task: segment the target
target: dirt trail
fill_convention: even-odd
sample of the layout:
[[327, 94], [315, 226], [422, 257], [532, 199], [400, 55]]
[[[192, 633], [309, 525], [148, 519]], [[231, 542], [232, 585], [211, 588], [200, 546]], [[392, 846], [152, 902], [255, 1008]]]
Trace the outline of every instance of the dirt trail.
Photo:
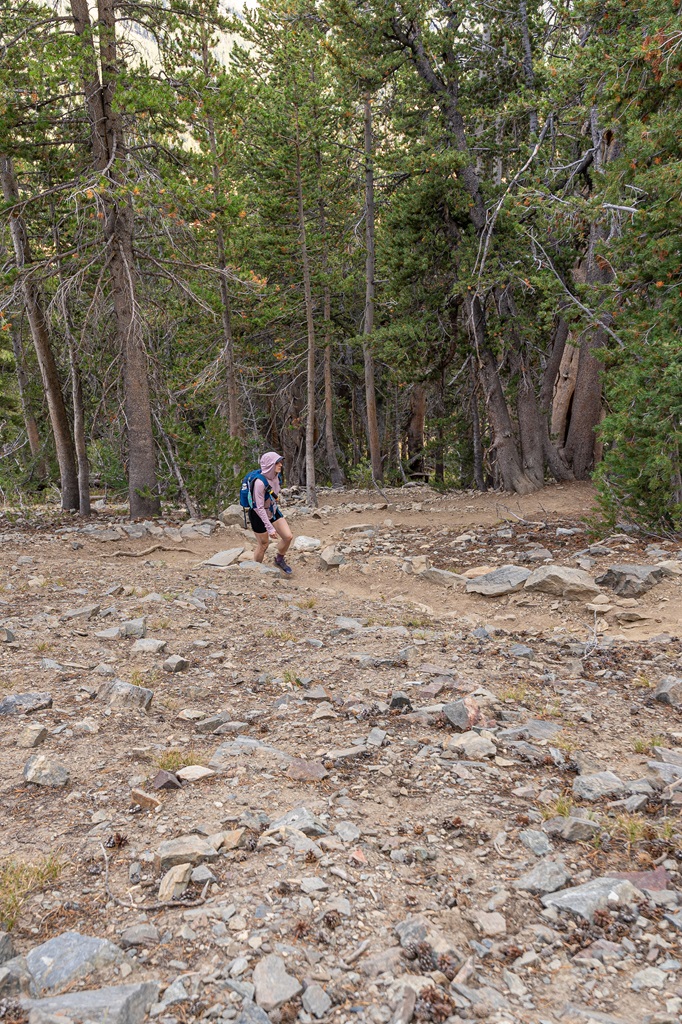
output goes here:
[[[69, 1019], [103, 1019], [80, 993], [133, 984], [137, 1009], [111, 1013], [118, 1024], [138, 1024], [148, 1008], [165, 1024], [199, 1020], [253, 1024], [322, 1020], [375, 1024], [482, 1020], [504, 1024], [672, 1022], [682, 1015], [681, 795], [674, 781], [682, 775], [682, 686], [661, 681], [682, 676], [680, 546], [621, 533], [594, 547], [583, 525], [593, 510], [589, 485], [554, 486], [526, 498], [470, 493], [441, 496], [421, 487], [378, 492], [322, 493], [320, 514], [304, 514], [297, 499], [289, 505], [294, 532], [320, 541], [320, 550], [292, 553], [293, 576], [203, 565], [216, 551], [250, 545], [242, 529], [167, 516], [169, 531], [119, 537], [125, 519], [106, 509], [87, 527], [51, 511], [0, 519], [0, 702], [0, 858], [6, 869], [0, 912], [9, 918], [13, 864], [57, 857], [61, 874], [31, 893], [13, 916], [9, 939], [0, 931], [0, 1002], [20, 1021], [32, 1010], [25, 1000], [63, 993]], [[574, 599], [522, 588], [495, 598], [469, 593], [460, 575], [502, 565], [584, 567], [592, 580], [621, 563], [671, 566], [648, 591], [632, 599], [601, 586], [602, 611], [587, 610], [595, 595]], [[77, 973], [62, 950], [60, 979], [42, 982], [21, 957], [66, 932], [111, 940], [111, 961], [85, 947]], [[159, 908], [159, 887], [173, 861], [191, 864], [176, 887], [179, 906]], [[158, 772], [196, 766], [179, 788], [155, 789]], [[15, 714], [13, 695], [47, 694], [43, 708]], [[338, 568], [322, 569], [319, 551], [333, 545], [345, 560]], [[612, 879], [600, 897], [576, 891], [603, 878]], [[137, 558], [109, 557], [119, 550], [142, 553], [156, 542], [164, 547]], [[185, 836], [177, 857], [161, 844]], [[629, 871], [635, 890], [612, 878]], [[553, 892], [573, 909], [552, 906]]]

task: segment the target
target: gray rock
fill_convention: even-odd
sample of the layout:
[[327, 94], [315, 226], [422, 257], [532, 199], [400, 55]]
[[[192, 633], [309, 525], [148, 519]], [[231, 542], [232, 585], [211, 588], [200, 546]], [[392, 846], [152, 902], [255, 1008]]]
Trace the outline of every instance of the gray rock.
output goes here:
[[407, 918], [395, 925], [394, 931], [399, 940], [401, 947], [404, 949], [411, 945], [424, 941], [431, 927], [431, 923], [425, 918], [419, 915], [408, 915]]
[[270, 1018], [262, 1009], [252, 1002], [245, 1001], [240, 1012], [236, 1018], [235, 1024], [271, 1024]]
[[218, 729], [223, 724], [230, 722], [231, 716], [229, 712], [223, 711], [194, 723], [194, 730], [199, 733], [211, 733]]
[[157, 982], [147, 981], [133, 984], [83, 991], [37, 1000], [22, 1000], [21, 1007], [29, 1013], [29, 1024], [53, 1024], [55, 1017], [78, 1024], [141, 1024], [158, 996], [159, 986]]
[[0, 964], [3, 964], [7, 961], [11, 960], [15, 955], [11, 937], [7, 932], [0, 928]]
[[561, 731], [562, 726], [552, 722], [544, 720], [536, 720], [532, 719], [520, 725], [500, 731], [497, 735], [499, 739], [513, 741], [548, 740], [553, 738]]
[[576, 600], [600, 593], [600, 589], [592, 577], [586, 572], [580, 569], [553, 565], [540, 567], [532, 572], [525, 582], [524, 589], [531, 591], [538, 591], [572, 600]]
[[519, 838], [524, 846], [537, 856], [543, 856], [550, 852], [552, 847], [545, 833], [532, 829], [525, 829], [519, 833]]
[[563, 817], [559, 816], [545, 821], [543, 828], [548, 834], [560, 836], [564, 840], [572, 842], [589, 841], [601, 831], [601, 826], [598, 822], [588, 819], [572, 816]]
[[442, 712], [450, 724], [456, 729], [461, 732], [469, 732], [481, 717], [480, 707], [474, 698], [469, 695], [456, 701], [443, 705]]
[[631, 979], [631, 988], [637, 992], [651, 989], [660, 990], [665, 987], [668, 977], [666, 972], [656, 967], [647, 967], [637, 972]]
[[303, 995], [302, 1002], [304, 1009], [318, 1019], [323, 1018], [329, 1011], [332, 1005], [332, 1001], [323, 988], [318, 983], [313, 983], [307, 987]]
[[32, 978], [27, 966], [25, 956], [18, 956], [6, 961], [0, 968], [0, 997], [15, 997], [32, 994]]
[[664, 569], [650, 565], [623, 564], [612, 566], [596, 580], [599, 585], [611, 587], [617, 595], [624, 597], [637, 597], [647, 592], [660, 582], [667, 575]]
[[625, 792], [625, 786], [622, 780], [611, 771], [603, 771], [592, 774], [581, 775], [575, 778], [572, 789], [574, 794], [579, 798], [593, 802], [605, 797], [617, 796]]
[[643, 894], [628, 881], [607, 876], [594, 879], [581, 885], [543, 896], [541, 901], [545, 907], [553, 906], [560, 910], [565, 910], [579, 917], [592, 921], [596, 910], [612, 906], [629, 906], [643, 898]]
[[28, 749], [34, 748], [42, 744], [48, 736], [47, 729], [38, 723], [31, 723], [21, 732], [17, 738], [17, 746], [21, 748]]
[[334, 546], [328, 546], [320, 553], [320, 568], [324, 570], [328, 570], [332, 568], [337, 567], [345, 562], [345, 559], [342, 553]]
[[163, 670], [170, 673], [177, 673], [185, 671], [189, 668], [189, 661], [186, 659], [178, 655], [172, 655], [163, 662]]
[[164, 651], [168, 642], [159, 639], [147, 638], [142, 638], [135, 641], [132, 648], [132, 653], [147, 653], [155, 655]]
[[187, 835], [162, 842], [155, 855], [154, 861], [157, 868], [163, 872], [174, 866], [180, 864], [190, 864], [195, 865], [205, 861], [212, 861], [218, 858], [218, 851], [205, 839], [197, 835]]
[[467, 578], [459, 574], [429, 566], [417, 574], [419, 580], [447, 588], [451, 588], [458, 584], [467, 583]]
[[41, 786], [60, 788], [66, 785], [69, 780], [69, 771], [65, 766], [43, 754], [36, 754], [29, 758], [24, 767], [23, 776], [26, 781]]
[[274, 1010], [281, 1005], [300, 994], [302, 987], [298, 980], [293, 976], [287, 973], [284, 961], [274, 954], [270, 954], [259, 961], [253, 972], [253, 981], [255, 988], [256, 1004], [267, 1012]]
[[417, 994], [414, 988], [406, 985], [391, 1017], [390, 1024], [410, 1024], [413, 1018], [416, 1004]]
[[466, 586], [467, 593], [476, 593], [486, 596], [501, 596], [521, 589], [531, 574], [530, 570], [512, 564], [505, 565], [486, 574], [467, 581]]
[[15, 642], [16, 638], [15, 634], [9, 628], [5, 627], [0, 627], [0, 642], [11, 643]]
[[32, 692], [11, 695], [0, 700], [0, 715], [28, 714], [37, 711], [52, 707], [52, 696], [48, 693], [36, 693]]
[[123, 948], [134, 948], [140, 946], [149, 946], [156, 945], [159, 941], [159, 933], [157, 928], [153, 924], [144, 922], [126, 927], [120, 934], [120, 941]]
[[[293, 760], [292, 755], [284, 751], [247, 736], [238, 736], [234, 740], [221, 744], [214, 753], [209, 763], [209, 767], [218, 770], [233, 767], [235, 758], [242, 760], [247, 757], [252, 756], [267, 764], [273, 765], [288, 764]], [[237, 731], [233, 727], [243, 723], [226, 723], [219, 728], [220, 732], [229, 731]]]
[[495, 756], [497, 752], [496, 744], [490, 737], [484, 736], [474, 731], [469, 731], [453, 737], [447, 742], [447, 749], [457, 751], [463, 758], [474, 760]]
[[76, 981], [90, 975], [102, 967], [118, 961], [122, 955], [119, 947], [105, 939], [80, 934], [76, 932], [66, 932], [30, 950], [26, 955], [26, 962], [33, 979], [35, 995], [41, 996], [45, 993], [56, 993], [69, 987]]
[[564, 886], [571, 879], [562, 857], [552, 858], [547, 857], [536, 864], [531, 870], [520, 877], [514, 884], [514, 888], [520, 891], [526, 891], [538, 895], [543, 895], [554, 892]]
[[319, 818], [316, 817], [311, 811], [304, 807], [297, 807], [287, 812], [279, 818], [271, 823], [270, 828], [274, 830], [285, 826], [289, 826], [299, 830], [309, 837], [320, 837], [328, 834], [328, 830]]
[[79, 608], [66, 611], [61, 617], [62, 620], [67, 621], [81, 619], [87, 620], [93, 618], [99, 614], [101, 606], [98, 604], [91, 604]]
[[98, 696], [108, 700], [109, 705], [113, 707], [126, 707], [147, 710], [151, 704], [154, 694], [153, 690], [143, 687], [128, 683], [120, 679], [115, 679], [109, 682], [104, 683], [99, 692]]
[[334, 827], [334, 833], [344, 842], [356, 842], [360, 837], [361, 833], [359, 828], [352, 823], [347, 821], [341, 821]]
[[[682, 707], [682, 677], [670, 675], [661, 679], [653, 695], [654, 699], [661, 703], [675, 707]], [[0, 703], [0, 714], [2, 706]]]
[[374, 726], [371, 730], [367, 738], [366, 743], [368, 746], [381, 747], [386, 739], [387, 734], [386, 731]]
[[118, 640], [123, 634], [120, 626], [115, 626], [104, 630], [98, 631], [94, 634], [97, 638], [107, 640]]
[[177, 978], [174, 982], [169, 985], [164, 992], [161, 1003], [164, 1008], [182, 1003], [188, 1001], [189, 997], [181, 978]]
[[217, 567], [227, 567], [236, 563], [245, 549], [242, 547], [237, 547], [218, 552], [202, 564]]
[[121, 627], [121, 634], [126, 637], [131, 637], [139, 639], [146, 637], [146, 617], [143, 616], [132, 620], [128, 620], [123, 623]]

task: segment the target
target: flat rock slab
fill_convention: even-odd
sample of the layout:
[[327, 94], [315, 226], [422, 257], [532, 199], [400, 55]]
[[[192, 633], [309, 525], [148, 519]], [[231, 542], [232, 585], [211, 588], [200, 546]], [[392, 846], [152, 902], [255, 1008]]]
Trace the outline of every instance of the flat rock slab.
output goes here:
[[573, 816], [563, 817], [559, 816], [548, 820], [543, 824], [544, 831], [551, 835], [557, 835], [569, 842], [590, 841], [601, 831], [602, 826], [596, 821]]
[[185, 671], [189, 668], [189, 661], [181, 656], [179, 655], [172, 655], [163, 662], [163, 670], [170, 673], [177, 673]]
[[297, 551], [308, 552], [317, 551], [321, 549], [321, 542], [319, 539], [303, 535], [298, 535], [295, 539], [293, 545], [293, 549]]
[[69, 780], [69, 772], [65, 765], [43, 754], [36, 754], [29, 758], [24, 767], [23, 774], [25, 781], [41, 786], [60, 788], [66, 785]]
[[610, 587], [618, 595], [624, 597], [637, 597], [647, 592], [660, 582], [667, 574], [663, 568], [657, 566], [632, 564], [612, 565], [606, 572], [597, 578], [596, 582], [602, 586]]
[[106, 965], [117, 962], [123, 956], [120, 948], [108, 940], [85, 935], [75, 932], [66, 932], [30, 950], [26, 955], [26, 963], [32, 977], [35, 995], [41, 996], [45, 993], [56, 993], [71, 986], [77, 980], [86, 977]]
[[8, 696], [0, 700], [0, 715], [28, 714], [52, 707], [52, 696], [48, 693], [29, 692], [29, 693], [16, 694]]
[[284, 751], [255, 739], [243, 736], [238, 736], [233, 740], [221, 744], [214, 753], [209, 762], [209, 767], [217, 770], [232, 767], [235, 758], [256, 757], [267, 765], [289, 763], [293, 760], [292, 755]]
[[155, 855], [155, 864], [159, 870], [166, 870], [178, 864], [188, 863], [194, 865], [198, 864], [203, 861], [211, 861], [216, 859], [219, 855], [217, 850], [206, 840], [197, 835], [188, 835], [162, 842]]
[[497, 735], [500, 739], [515, 741], [548, 740], [553, 738], [561, 731], [562, 727], [558, 724], [543, 720], [535, 720], [531, 719], [521, 725], [500, 731]]
[[167, 902], [179, 899], [187, 887], [192, 873], [192, 865], [188, 863], [177, 864], [168, 870], [162, 879], [159, 886], [158, 896], [159, 902]]
[[321, 781], [329, 774], [320, 761], [310, 761], [300, 758], [294, 758], [291, 762], [286, 773], [289, 778], [299, 781]]
[[562, 888], [571, 879], [562, 857], [552, 858], [547, 857], [537, 863], [531, 870], [520, 877], [514, 884], [515, 889], [532, 893], [538, 895], [543, 895], [554, 892]]
[[79, 1024], [90, 1022], [94, 1024], [142, 1024], [152, 1005], [157, 1001], [159, 989], [158, 982], [147, 981], [139, 983], [71, 993], [43, 999], [21, 1000], [22, 1008], [29, 1013], [29, 1024], [51, 1024], [55, 1016]]
[[607, 797], [621, 795], [625, 790], [625, 786], [622, 780], [610, 770], [591, 774], [581, 775], [575, 778], [572, 789], [575, 796], [591, 802]]
[[235, 548], [224, 550], [216, 553], [202, 564], [215, 567], [227, 567], [236, 563], [244, 551], [244, 547], [235, 547]]
[[283, 959], [271, 953], [258, 962], [253, 972], [253, 980], [257, 1005], [267, 1012], [274, 1010], [283, 1004], [301, 993], [302, 987], [299, 981], [292, 975], [288, 974]]
[[332, 1001], [323, 988], [317, 983], [309, 984], [304, 993], [302, 1001], [305, 1011], [318, 1019], [322, 1018], [328, 1013], [332, 1006]]
[[195, 782], [215, 775], [215, 771], [203, 766], [197, 765], [189, 765], [177, 771], [176, 776], [183, 781], [188, 782]]
[[134, 619], [125, 621], [121, 627], [121, 634], [126, 637], [131, 637], [139, 639], [146, 637], [146, 618], [145, 616]]
[[62, 621], [67, 621], [81, 619], [87, 620], [96, 616], [99, 614], [101, 605], [97, 604], [91, 604], [74, 609], [68, 610], [61, 616]]
[[558, 566], [544, 566], [534, 570], [526, 580], [523, 588], [530, 591], [536, 591], [568, 599], [576, 600], [601, 593], [600, 588], [592, 577], [586, 572], [580, 569]]
[[605, 876], [590, 881], [581, 885], [543, 896], [541, 901], [545, 907], [552, 906], [593, 922], [595, 911], [604, 909], [609, 906], [630, 906], [643, 898], [643, 894], [628, 881], [609, 876]]
[[274, 831], [287, 826], [297, 829], [310, 837], [320, 837], [328, 834], [328, 830], [321, 820], [314, 815], [310, 810], [304, 807], [297, 807], [287, 812], [282, 816], [271, 823], [270, 830]]
[[167, 646], [167, 642], [159, 639], [146, 638], [142, 638], [135, 641], [132, 648], [132, 653], [146, 653], [155, 655], [164, 651]]
[[147, 711], [153, 699], [154, 690], [128, 683], [120, 679], [116, 679], [106, 683], [100, 688], [99, 697], [108, 700], [109, 706], [134, 708]]
[[120, 940], [122, 947], [127, 949], [142, 946], [146, 947], [156, 945], [159, 941], [160, 936], [157, 928], [152, 923], [140, 923], [123, 929], [120, 935]]
[[467, 582], [466, 578], [456, 573], [432, 567], [428, 567], [418, 573], [419, 580], [447, 588], [451, 588], [458, 584], [463, 584]]
[[503, 566], [477, 578], [467, 580], [466, 587], [466, 593], [475, 593], [491, 597], [501, 596], [521, 589], [531, 574], [530, 570], [512, 564]]
[[493, 757], [497, 752], [497, 748], [492, 739], [473, 731], [468, 731], [450, 739], [447, 744], [447, 749], [456, 751], [466, 758], [473, 760], [477, 760], [483, 758]]

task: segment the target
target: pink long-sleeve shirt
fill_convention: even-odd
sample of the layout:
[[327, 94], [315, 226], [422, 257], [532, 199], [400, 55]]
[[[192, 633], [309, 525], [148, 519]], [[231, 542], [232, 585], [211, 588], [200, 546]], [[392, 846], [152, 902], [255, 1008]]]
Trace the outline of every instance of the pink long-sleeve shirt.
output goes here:
[[276, 510], [276, 503], [273, 496], [268, 501], [268, 506], [266, 510], [265, 501], [265, 486], [261, 480], [256, 479], [253, 489], [254, 501], [254, 507], [256, 512], [263, 522], [269, 535], [276, 536], [276, 531], [271, 522], [269, 513], [274, 514]]

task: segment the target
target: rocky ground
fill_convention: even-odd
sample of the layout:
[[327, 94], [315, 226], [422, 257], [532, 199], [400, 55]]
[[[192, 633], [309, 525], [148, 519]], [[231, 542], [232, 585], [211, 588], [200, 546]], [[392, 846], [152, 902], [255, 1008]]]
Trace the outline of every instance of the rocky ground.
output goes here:
[[320, 495], [321, 508], [313, 514], [291, 493], [288, 512], [298, 538], [291, 577], [250, 563], [249, 541], [233, 514], [196, 524], [175, 512], [159, 523], [130, 525], [121, 510], [104, 506], [87, 526], [49, 509], [0, 516], [0, 924], [0, 1019], [48, 1024], [69, 1020], [137, 1024], [148, 1015], [164, 1024], [201, 1020], [245, 1024], [332, 1022], [487, 1021], [500, 1024], [669, 1023], [682, 1019], [682, 902], [680, 898], [682, 775], [682, 546], [624, 531], [593, 543], [584, 524], [592, 509], [590, 488], [576, 484], [520, 499], [468, 493], [440, 497], [427, 488]]

